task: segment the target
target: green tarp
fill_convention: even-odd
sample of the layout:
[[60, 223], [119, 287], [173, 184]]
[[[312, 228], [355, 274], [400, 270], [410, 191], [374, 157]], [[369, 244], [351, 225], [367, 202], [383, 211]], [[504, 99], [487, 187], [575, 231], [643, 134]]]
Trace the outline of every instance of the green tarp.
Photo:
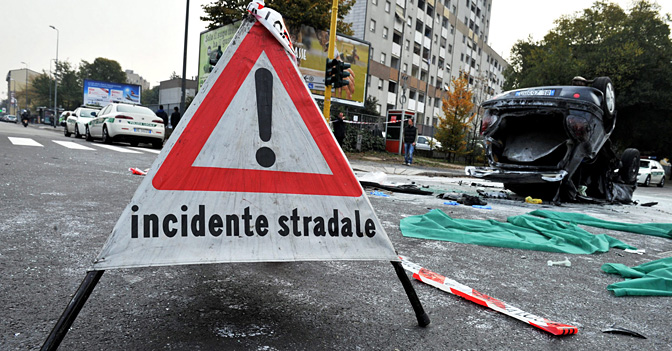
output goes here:
[[528, 214], [551, 219], [577, 224], [581, 224], [606, 229], [616, 230], [635, 233], [663, 237], [672, 238], [672, 223], [650, 223], [634, 224], [608, 221], [599, 219], [580, 213], [570, 213], [541, 210], [536, 210]]
[[594, 235], [570, 223], [552, 220], [526, 215], [511, 217], [507, 218], [507, 223], [491, 220], [453, 219], [441, 210], [435, 209], [423, 215], [407, 217], [401, 220], [400, 227], [403, 236], [417, 238], [448, 241], [460, 243], [543, 251], [573, 254], [588, 254], [596, 252], [607, 252], [610, 248], [631, 249], [635, 248], [605, 234]]
[[668, 257], [636, 266], [631, 268], [622, 264], [614, 263], [609, 263], [605, 264], [601, 267], [604, 272], [614, 274], [618, 274], [625, 278], [633, 278], [627, 280], [609, 285], [607, 289], [614, 292], [615, 296], [672, 296], [672, 257]]

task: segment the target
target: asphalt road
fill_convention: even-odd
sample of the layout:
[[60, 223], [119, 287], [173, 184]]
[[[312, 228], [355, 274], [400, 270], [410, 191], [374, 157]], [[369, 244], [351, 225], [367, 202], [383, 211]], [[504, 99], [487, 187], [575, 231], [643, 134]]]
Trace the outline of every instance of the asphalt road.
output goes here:
[[[414, 281], [413, 285], [432, 321], [428, 328], [419, 328], [405, 294], [389, 262], [316, 262], [201, 265], [107, 270], [61, 345], [61, 350], [492, 350], [672, 350], [672, 299], [663, 297], [614, 297], [605, 286], [623, 279], [602, 273], [599, 266], [610, 261], [631, 266], [672, 255], [672, 241], [657, 237], [589, 228], [590, 232], [608, 234], [648, 252], [644, 255], [628, 254], [618, 250], [592, 255], [569, 255], [404, 238], [399, 231], [399, 219], [439, 208], [456, 218], [505, 220], [507, 216], [522, 214], [538, 208], [585, 213], [604, 219], [635, 223], [672, 221], [672, 187], [637, 189], [635, 199], [640, 203], [656, 201], [656, 206], [566, 204], [562, 206], [533, 205], [517, 200], [487, 199], [493, 210], [480, 210], [464, 206], [446, 206], [436, 197], [393, 193], [388, 197], [369, 197], [397, 252], [432, 270], [531, 313], [559, 322], [579, 326], [578, 335], [556, 337], [503, 315]], [[58, 131], [0, 123], [0, 306], [4, 306], [0, 324], [0, 350], [38, 350], [86, 273], [143, 177], [130, 174], [128, 167], [149, 168], [157, 155], [149, 149], [120, 146], [127, 153], [106, 149], [102, 145], [64, 137]], [[497, 190], [496, 186], [470, 179], [420, 176], [401, 165], [390, 165], [390, 181], [413, 181], [437, 190], [476, 194], [476, 189]], [[648, 339], [601, 332], [613, 325], [636, 331]], [[17, 146], [8, 137], [30, 138], [43, 146]], [[559, 259], [570, 258], [572, 267], [548, 267], [546, 261]], [[94, 150], [69, 148], [55, 142], [69, 141]], [[353, 163], [355, 169], [374, 170], [370, 165]]]

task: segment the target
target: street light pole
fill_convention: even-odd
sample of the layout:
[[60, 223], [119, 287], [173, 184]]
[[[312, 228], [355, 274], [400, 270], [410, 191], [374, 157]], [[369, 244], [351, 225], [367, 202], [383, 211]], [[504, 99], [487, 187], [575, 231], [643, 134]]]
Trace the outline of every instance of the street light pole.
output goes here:
[[[188, 30], [189, 8], [189, 0], [187, 0], [186, 3], [185, 29], [184, 41], [183, 60], [183, 65], [181, 86], [181, 90], [180, 110], [179, 112], [183, 115], [185, 110], [186, 90], [186, 75], [187, 53], [187, 44]], [[172, 127], [175, 128], [175, 126]]]
[[52, 25], [48, 26], [57, 31], [56, 56], [54, 75], [55, 84], [53, 85], [55, 86], [54, 91], [54, 108], [53, 123], [53, 127], [56, 128], [56, 116], [58, 111], [57, 106], [57, 89], [58, 85], [57, 80], [57, 70], [58, 56], [58, 52], [59, 40], [60, 32], [57, 28]]

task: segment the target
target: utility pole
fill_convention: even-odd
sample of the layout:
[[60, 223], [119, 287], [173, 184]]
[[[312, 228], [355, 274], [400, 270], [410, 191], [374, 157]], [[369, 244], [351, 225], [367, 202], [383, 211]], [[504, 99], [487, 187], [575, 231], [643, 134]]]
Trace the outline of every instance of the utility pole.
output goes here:
[[[329, 42], [328, 55], [328, 60], [334, 59], [335, 46], [336, 30], [337, 19], [338, 5], [338, 0], [332, 0], [332, 6], [331, 21]], [[331, 96], [331, 85], [325, 85], [324, 105], [323, 114], [328, 124], [330, 120]], [[325, 71], [325, 84], [326, 82], [326, 73]]]

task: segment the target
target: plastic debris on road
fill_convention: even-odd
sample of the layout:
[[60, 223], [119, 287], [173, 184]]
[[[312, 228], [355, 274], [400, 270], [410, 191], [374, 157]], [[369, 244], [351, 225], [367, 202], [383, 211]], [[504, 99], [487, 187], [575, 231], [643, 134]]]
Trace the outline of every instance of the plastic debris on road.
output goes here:
[[534, 204], [541, 204], [542, 202], [542, 200], [540, 199], [530, 197], [532, 196], [528, 196], [525, 198], [525, 202], [527, 203]]
[[133, 168], [129, 168], [129, 170], [132, 174], [139, 175], [146, 175], [149, 170], [150, 169], [144, 170], [144, 171], [138, 168], [137, 168], [131, 167]]

